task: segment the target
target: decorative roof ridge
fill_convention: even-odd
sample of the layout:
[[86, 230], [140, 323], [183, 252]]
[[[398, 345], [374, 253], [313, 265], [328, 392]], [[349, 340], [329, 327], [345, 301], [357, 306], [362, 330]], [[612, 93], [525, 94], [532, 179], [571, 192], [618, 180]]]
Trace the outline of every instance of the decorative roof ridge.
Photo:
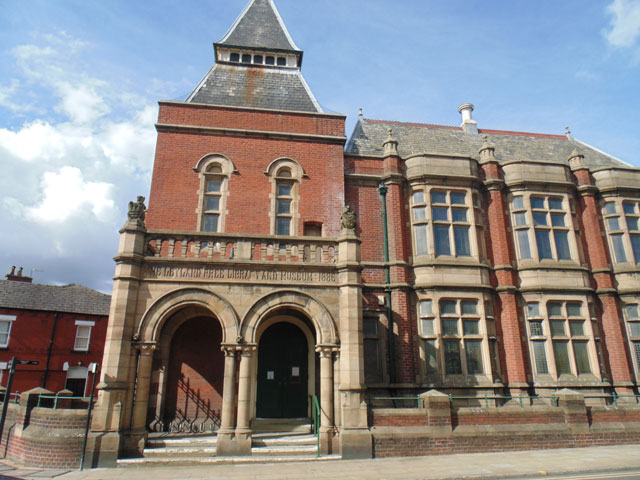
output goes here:
[[364, 118], [362, 119], [365, 123], [388, 124], [404, 126], [427, 127], [444, 129], [448, 129], [462, 131], [462, 127], [434, 124], [407, 122], [387, 120], [373, 119]]
[[[432, 128], [462, 131], [462, 127], [451, 126], [447, 125], [397, 121], [374, 119], [363, 119], [364, 122], [379, 124], [389, 124], [393, 125]], [[522, 136], [561, 139], [567, 140], [566, 135], [560, 135], [540, 133], [524, 132], [503, 130], [487, 129], [478, 129], [478, 133], [485, 133], [497, 135]]]
[[524, 132], [503, 130], [483, 129], [478, 129], [478, 133], [487, 133], [499, 135], [520, 136], [526, 136], [546, 138], [550, 138], [567, 140], [566, 135], [547, 134], [541, 133]]

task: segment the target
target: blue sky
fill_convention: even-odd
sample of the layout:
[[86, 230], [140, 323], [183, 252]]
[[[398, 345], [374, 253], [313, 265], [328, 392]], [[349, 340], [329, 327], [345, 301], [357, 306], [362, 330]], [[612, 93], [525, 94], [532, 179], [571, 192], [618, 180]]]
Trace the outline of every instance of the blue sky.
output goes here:
[[[125, 219], [127, 202], [139, 194], [148, 196], [155, 141], [155, 123], [158, 99], [184, 100], [214, 62], [212, 43], [221, 39], [245, 5], [245, 1], [159, 0], [152, 1], [0, 0], [0, 143], [0, 232], [5, 245], [0, 254], [0, 271], [20, 264], [41, 283], [80, 283], [109, 292], [119, 230]], [[318, 0], [311, 2], [276, 0], [277, 6], [295, 42], [305, 51], [303, 73], [323, 108], [348, 115], [347, 134], [351, 132], [360, 106], [367, 118], [459, 125], [458, 104], [475, 103], [474, 118], [482, 128], [562, 134], [567, 124], [575, 137], [640, 167], [640, 138], [638, 123], [640, 72], [640, 0], [566, 1], [396, 0]]]

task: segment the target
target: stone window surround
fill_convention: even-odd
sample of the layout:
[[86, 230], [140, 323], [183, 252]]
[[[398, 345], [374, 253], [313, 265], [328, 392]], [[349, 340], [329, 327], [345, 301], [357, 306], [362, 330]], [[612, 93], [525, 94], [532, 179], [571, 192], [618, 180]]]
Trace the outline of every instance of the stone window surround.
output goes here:
[[[623, 308], [622, 308], [625, 321], [625, 325], [631, 356], [631, 361], [633, 365], [633, 369], [637, 381], [640, 381], [640, 332], [633, 332], [637, 329], [640, 330], [640, 297], [634, 297], [632, 298], [622, 298]], [[635, 306], [635, 308], [628, 308]]]
[[[300, 164], [295, 160], [288, 158], [280, 158], [273, 161], [268, 167], [265, 173], [269, 178], [271, 184], [269, 217], [270, 221], [270, 235], [277, 235], [277, 223], [279, 215], [277, 211], [278, 205], [278, 185], [284, 183], [292, 185], [291, 192], [290, 216], [291, 220], [289, 236], [297, 236], [300, 222], [299, 205], [300, 200], [299, 195], [299, 188], [302, 178], [306, 176]], [[280, 173], [287, 168], [291, 175], [281, 177]]]
[[[640, 263], [640, 259], [635, 259], [631, 241], [631, 235], [628, 223], [628, 217], [638, 218], [640, 224], [640, 217], [639, 213], [640, 205], [640, 199], [628, 197], [608, 197], [603, 198], [601, 202], [601, 211], [604, 227], [607, 234], [607, 240], [612, 263], [620, 265], [626, 265], [635, 267], [636, 264]], [[613, 235], [621, 235], [624, 252], [627, 261], [618, 261], [614, 246]], [[635, 203], [635, 214], [633, 215], [624, 213], [624, 203]], [[618, 224], [619, 228], [614, 230], [610, 228], [610, 219], [618, 217]], [[615, 206], [615, 212], [607, 213], [605, 209], [608, 203], [613, 203]], [[637, 234], [640, 236], [640, 229]]]
[[[579, 303], [581, 307], [581, 317], [583, 321], [584, 335], [579, 337], [578, 341], [583, 341], [587, 343], [588, 360], [591, 372], [577, 376], [577, 370], [575, 354], [573, 347], [574, 340], [571, 334], [566, 330], [570, 328], [567, 322], [564, 335], [561, 340], [569, 342], [569, 359], [571, 374], [562, 374], [562, 379], [575, 380], [591, 377], [602, 381], [602, 375], [600, 361], [596, 345], [598, 339], [597, 320], [591, 313], [592, 307], [586, 296], [578, 295], [549, 295], [532, 293], [523, 295], [522, 301], [523, 317], [525, 318], [526, 336], [529, 347], [529, 353], [531, 369], [535, 381], [547, 383], [546, 380], [559, 381], [561, 376], [557, 374], [556, 360], [553, 348], [550, 323], [547, 308], [548, 304], [553, 302], [562, 303], [563, 312], [566, 312], [566, 303]], [[534, 341], [544, 342], [548, 374], [538, 374], [536, 370], [536, 360], [533, 345]], [[531, 320], [542, 322], [543, 335], [532, 335], [531, 328]], [[540, 316], [529, 318], [527, 304], [538, 303]], [[564, 315], [565, 323], [576, 317], [568, 317]]]
[[[492, 383], [499, 375], [493, 361], [497, 339], [495, 331], [495, 322], [489, 294], [466, 292], [429, 291], [427, 292], [419, 292], [416, 304], [417, 331], [420, 338], [419, 347], [421, 375], [425, 383], [432, 383], [435, 378], [443, 379], [447, 382], [464, 384], [468, 379], [473, 383], [479, 380], [481, 384]], [[457, 301], [457, 308], [461, 309], [461, 301], [475, 301], [477, 310], [473, 315], [458, 315], [458, 336], [445, 336], [442, 331], [442, 318], [439, 311], [441, 300], [450, 300]], [[463, 373], [447, 375], [445, 369], [444, 340], [449, 338], [458, 338], [460, 342], [460, 354]], [[467, 374], [465, 339], [481, 341], [482, 366], [483, 374]], [[427, 373], [427, 353], [425, 343], [430, 340], [435, 342], [438, 373]], [[464, 335], [462, 318], [478, 319], [478, 334]], [[422, 321], [423, 318], [432, 318], [434, 333], [424, 333]], [[432, 314], [422, 315], [421, 306], [422, 301], [431, 301]]]
[[[565, 192], [550, 192], [522, 190], [514, 190], [507, 196], [508, 206], [508, 211], [510, 215], [515, 254], [519, 266], [527, 266], [531, 264], [546, 263], [551, 262], [557, 264], [565, 263], [578, 264], [582, 256], [578, 240], [579, 232], [574, 202], [570, 198], [569, 194]], [[545, 211], [548, 215], [548, 225], [544, 229], [550, 232], [549, 238], [553, 258], [539, 258], [538, 246], [535, 234], [535, 226], [533, 220], [533, 210], [531, 205], [530, 197], [544, 197], [546, 205], [544, 210], [534, 209], [541, 212]], [[570, 259], [559, 260], [553, 231], [562, 230], [568, 232], [568, 243], [570, 255]], [[529, 230], [527, 235], [531, 258], [522, 258], [517, 230]], [[553, 226], [550, 214], [564, 212], [565, 218], [565, 227]], [[562, 198], [562, 210], [549, 209], [548, 198]], [[524, 208], [514, 209], [513, 203], [515, 197], [523, 197]], [[516, 222], [516, 213], [525, 213], [526, 220], [524, 225], [518, 226]]]
[[[89, 351], [91, 335], [92, 330], [95, 325], [95, 321], [81, 320], [75, 320], [76, 329], [76, 333], [74, 342], [74, 346], [73, 350], [76, 351], [88, 352]], [[80, 335], [87, 329], [88, 327], [88, 335]], [[84, 344], [79, 344], [80, 340]], [[84, 345], [85, 341], [87, 345]]]
[[[441, 186], [421, 183], [412, 185], [410, 196], [410, 217], [412, 228], [412, 237], [414, 258], [448, 259], [465, 258], [478, 260], [486, 255], [484, 243], [483, 218], [480, 209], [478, 192], [473, 188], [461, 186]], [[431, 191], [447, 193], [447, 205], [450, 212], [452, 207], [449, 193], [465, 193], [465, 203], [459, 205], [467, 209], [467, 222], [454, 222], [452, 218], [447, 222], [441, 223], [450, 225], [449, 236], [450, 249], [453, 255], [440, 255], [436, 256], [434, 224], [432, 208], [431, 197]], [[455, 240], [452, 227], [456, 224], [468, 227], [468, 232], [470, 255], [461, 256], [455, 255]], [[418, 228], [426, 228], [426, 254], [418, 254]], [[415, 220], [415, 211], [420, 208], [424, 208], [424, 219]], [[423, 203], [415, 203], [417, 192], [423, 192], [424, 198]]]
[[10, 340], [10, 336], [13, 322], [17, 320], [17, 316], [13, 315], [6, 315], [2, 314], [0, 317], [0, 324], [7, 327], [5, 332], [0, 332], [0, 338], [6, 334], [6, 342], [0, 342], [0, 348], [8, 348]]
[[[229, 181], [231, 174], [236, 172], [234, 165], [228, 158], [218, 154], [211, 154], [202, 158], [194, 168], [194, 172], [198, 173], [200, 178], [200, 187], [197, 193], [199, 198], [198, 206], [196, 210], [197, 219], [197, 231], [204, 231], [204, 223], [207, 179], [219, 178], [222, 180], [220, 189], [219, 214], [217, 232], [221, 233], [225, 231], [226, 218], [229, 212], [227, 208], [227, 201], [229, 193]], [[212, 170], [218, 170], [218, 166], [220, 170], [214, 173], [209, 172]]]

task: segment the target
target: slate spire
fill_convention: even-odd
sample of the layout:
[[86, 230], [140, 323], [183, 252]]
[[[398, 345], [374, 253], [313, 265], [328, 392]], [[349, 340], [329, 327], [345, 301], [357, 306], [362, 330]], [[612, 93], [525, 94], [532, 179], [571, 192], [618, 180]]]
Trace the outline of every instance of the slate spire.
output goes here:
[[223, 38], [214, 44], [217, 53], [219, 47], [233, 48], [241, 50], [265, 51], [277, 53], [287, 53], [296, 55], [298, 59], [298, 67], [300, 66], [303, 52], [296, 46], [279, 14], [273, 0], [251, 0]]
[[285, 26], [272, 0], [251, 0], [223, 38], [214, 44], [215, 62], [212, 68], [187, 98], [185, 102], [215, 105], [268, 109], [284, 111], [323, 112], [301, 73], [303, 51], [296, 46]]

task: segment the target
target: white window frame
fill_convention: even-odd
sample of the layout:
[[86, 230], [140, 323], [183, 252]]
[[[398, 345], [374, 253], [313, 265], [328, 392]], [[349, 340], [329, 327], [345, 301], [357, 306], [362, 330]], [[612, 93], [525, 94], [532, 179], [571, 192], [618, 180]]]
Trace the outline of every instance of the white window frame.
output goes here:
[[[531, 192], [517, 191], [512, 194], [509, 204], [510, 208], [514, 243], [518, 262], [578, 262], [579, 253], [576, 235], [576, 224], [575, 207], [566, 193]], [[551, 253], [551, 258], [541, 258], [539, 245], [537, 241], [536, 230], [547, 231]], [[558, 244], [556, 240], [556, 232], [565, 232], [567, 236], [567, 241], [569, 253], [569, 258], [560, 259]], [[546, 219], [546, 225], [535, 225], [534, 214], [544, 215]], [[564, 226], [553, 225], [553, 215], [564, 215]], [[544, 208], [532, 207], [532, 198], [542, 198], [544, 202]], [[549, 199], [560, 199], [562, 203], [562, 209], [551, 208]], [[529, 257], [523, 257], [524, 246], [520, 235], [526, 236], [529, 252]], [[522, 206], [518, 208], [515, 204], [515, 198], [522, 198]], [[518, 220], [524, 218], [524, 223]]]
[[[305, 175], [304, 171], [299, 163], [289, 158], [280, 158], [273, 161], [268, 167], [265, 173], [269, 178], [271, 185], [270, 201], [271, 201], [269, 214], [270, 220], [270, 234], [282, 236], [299, 236], [300, 217], [299, 208], [300, 199], [299, 194], [299, 187], [302, 180]], [[289, 235], [279, 233], [278, 226], [279, 219], [289, 219]], [[289, 202], [289, 212], [283, 213], [278, 212], [279, 201], [285, 201]], [[290, 185], [290, 195], [285, 196], [280, 195], [279, 188], [282, 185]]]
[[[417, 185], [412, 188], [410, 203], [413, 246], [414, 257], [424, 257], [444, 259], [450, 258], [471, 259], [478, 260], [481, 254], [485, 255], [483, 238], [484, 234], [482, 216], [479, 205], [479, 197], [477, 192], [470, 188], [455, 188], [436, 186]], [[448, 228], [449, 254], [436, 254], [436, 235], [435, 230], [437, 226]], [[462, 254], [456, 250], [455, 232], [456, 227], [467, 228], [467, 235], [469, 255]], [[447, 220], [434, 220], [434, 208], [447, 208]], [[445, 203], [432, 203], [432, 193], [443, 192], [447, 198]], [[464, 210], [466, 214], [466, 221], [454, 221], [453, 210]], [[456, 204], [451, 201], [451, 194], [464, 194], [464, 203]], [[424, 248], [417, 249], [420, 244]], [[422, 201], [417, 200], [422, 196]]]
[[[601, 211], [609, 246], [610, 256], [613, 264], [624, 264], [635, 265], [640, 263], [640, 252], [634, 252], [633, 246], [632, 237], [636, 237], [640, 242], [640, 200], [631, 198], [607, 197], [603, 199]], [[626, 258], [621, 260], [613, 237], [619, 237], [621, 242], [622, 252]], [[631, 205], [633, 211], [625, 211], [625, 207]], [[614, 207], [614, 211], [609, 211], [611, 203]], [[614, 223], [617, 223], [617, 228], [612, 228]], [[636, 226], [636, 230], [631, 228]]]
[[[422, 369], [425, 381], [437, 377], [446, 379], [487, 377], [491, 379], [498, 374], [493, 359], [494, 352], [492, 348], [495, 342], [495, 327], [493, 316], [487, 313], [490, 308], [490, 304], [480, 296], [470, 296], [444, 292], [440, 295], [427, 296], [419, 296], [416, 307], [418, 326], [417, 330], [422, 340], [421, 345]], [[459, 346], [461, 373], [457, 374], [446, 374], [445, 341], [457, 341]], [[468, 373], [466, 345], [468, 341], [480, 342], [482, 361], [482, 373]], [[456, 315], [450, 315], [439, 312], [442, 301], [451, 301], [456, 302]], [[445, 334], [443, 322], [446, 318], [457, 321], [457, 334]], [[477, 322], [478, 333], [464, 333], [464, 320]], [[469, 314], [462, 314], [462, 302], [475, 302], [476, 312]], [[428, 365], [429, 359], [429, 348], [435, 349], [435, 365]], [[431, 304], [430, 308], [422, 309], [423, 302]], [[430, 325], [430, 332], [425, 329], [426, 324]]]
[[[89, 351], [92, 330], [95, 325], [95, 321], [79, 320], [75, 320], [76, 329], [76, 333], [74, 341], [74, 351], [81, 351], [85, 352]], [[79, 335], [82, 329], [88, 327], [88, 336], [86, 336], [86, 348], [82, 346], [79, 347], [78, 344], [79, 338], [84, 340], [85, 336], [81, 337]]]
[[[636, 301], [630, 301], [624, 304], [623, 309], [629, 344], [629, 346], [632, 358], [633, 368], [636, 378], [640, 380], [640, 303], [639, 299], [633, 299]], [[630, 311], [635, 309], [635, 314]]]
[[[205, 233], [206, 219], [206, 215], [217, 215], [217, 219], [216, 228], [206, 233], [221, 233], [225, 231], [226, 224], [226, 220], [228, 213], [227, 203], [229, 194], [229, 183], [231, 175], [237, 172], [233, 163], [230, 159], [218, 154], [209, 154], [199, 160], [193, 171], [199, 174], [200, 182], [200, 187], [198, 191], [199, 201], [196, 211], [197, 217], [197, 230]], [[214, 197], [218, 198], [218, 210], [207, 210], [207, 199]], [[208, 191], [208, 181], [213, 181], [216, 180], [220, 181], [220, 187], [219, 191]]]
[[7, 338], [6, 343], [0, 343], [0, 348], [8, 348], [10, 340], [10, 338], [13, 322], [17, 320], [17, 316], [13, 315], [6, 315], [2, 314], [1, 316], [0, 314], [0, 323], [2, 323], [6, 322], [8, 326], [8, 328], [6, 334]]
[[[549, 376], [556, 380], [562, 375], [577, 378], [584, 376], [594, 376], [601, 379], [599, 356], [596, 347], [596, 341], [593, 323], [588, 302], [583, 298], [570, 298], [545, 297], [541, 298], [525, 298], [524, 309], [524, 315], [526, 319], [526, 328], [529, 345], [531, 366], [535, 377]], [[566, 343], [570, 373], [559, 374], [554, 347], [554, 341]], [[578, 343], [586, 345], [587, 357], [590, 372], [579, 373], [576, 354], [574, 346]], [[543, 343], [547, 372], [538, 372], [534, 345], [536, 343]], [[552, 302], [561, 304], [563, 314], [559, 316], [549, 316], [549, 306]], [[552, 336], [551, 321], [563, 322], [563, 335]], [[566, 304], [580, 304], [580, 316], [569, 316]], [[582, 323], [583, 335], [575, 335], [571, 328], [572, 322]], [[538, 304], [538, 313], [533, 315], [529, 314], [529, 304]], [[537, 324], [541, 325], [541, 331], [534, 332], [531, 324]]]

